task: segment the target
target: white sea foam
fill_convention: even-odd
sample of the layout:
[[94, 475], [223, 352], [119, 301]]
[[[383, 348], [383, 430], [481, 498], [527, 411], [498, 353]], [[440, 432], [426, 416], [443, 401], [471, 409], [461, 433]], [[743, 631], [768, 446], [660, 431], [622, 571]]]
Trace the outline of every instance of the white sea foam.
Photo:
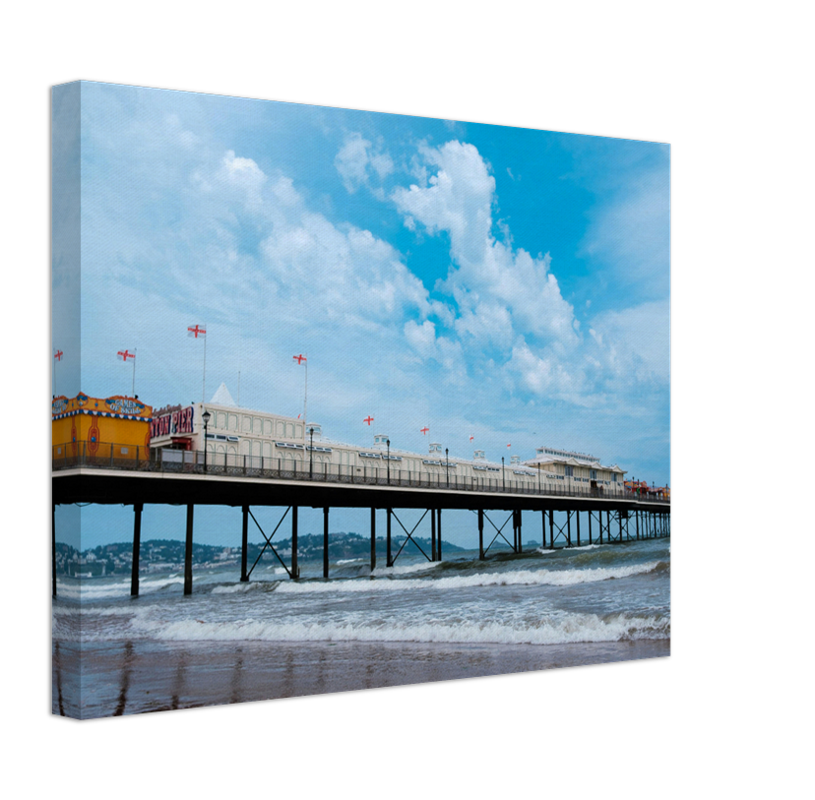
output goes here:
[[134, 625], [152, 638], [171, 641], [245, 641], [316, 642], [342, 641], [530, 644], [540, 645], [585, 642], [601, 642], [643, 639], [664, 639], [670, 637], [670, 623], [667, 618], [657, 619], [636, 615], [616, 614], [604, 618], [594, 614], [571, 613], [539, 620], [535, 625], [509, 624], [493, 621], [460, 620], [455, 623], [432, 621], [400, 622], [395, 620], [336, 623], [330, 621], [292, 622], [249, 620], [226, 623], [210, 623], [192, 618], [169, 623], [160, 623], [140, 620]]
[[[78, 582], [59, 584], [58, 589], [58, 596], [68, 600], [95, 601], [126, 596], [130, 594], [131, 586], [131, 579], [127, 578], [116, 582], [102, 582], [91, 579]], [[141, 578], [139, 585], [140, 594], [155, 592], [170, 586], [183, 584], [184, 580], [181, 576], [175, 575], [167, 577]]]
[[380, 567], [375, 568], [371, 574], [376, 577], [384, 577], [408, 574], [432, 570], [440, 566], [442, 562], [422, 562], [416, 564], [404, 566]]
[[211, 594], [232, 594], [256, 591], [266, 591], [279, 585], [280, 581], [254, 581], [250, 582], [243, 582], [235, 584], [224, 585], [215, 587], [211, 590]]
[[600, 568], [580, 570], [522, 570], [492, 573], [440, 577], [431, 579], [411, 578], [388, 581], [348, 580], [337, 580], [325, 583], [295, 582], [283, 582], [277, 591], [287, 593], [380, 592], [398, 592], [414, 590], [445, 590], [489, 586], [503, 586], [546, 585], [563, 586], [617, 579], [650, 572], [656, 568], [660, 562], [655, 561], [641, 564], [609, 568]]

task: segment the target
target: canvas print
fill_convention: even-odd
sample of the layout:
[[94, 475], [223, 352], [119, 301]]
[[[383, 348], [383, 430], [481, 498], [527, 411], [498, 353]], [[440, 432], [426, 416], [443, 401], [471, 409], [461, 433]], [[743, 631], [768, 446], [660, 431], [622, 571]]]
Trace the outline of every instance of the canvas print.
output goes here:
[[663, 143], [90, 82], [74, 82], [52, 89], [52, 713], [85, 719], [662, 657], [670, 654], [670, 148]]

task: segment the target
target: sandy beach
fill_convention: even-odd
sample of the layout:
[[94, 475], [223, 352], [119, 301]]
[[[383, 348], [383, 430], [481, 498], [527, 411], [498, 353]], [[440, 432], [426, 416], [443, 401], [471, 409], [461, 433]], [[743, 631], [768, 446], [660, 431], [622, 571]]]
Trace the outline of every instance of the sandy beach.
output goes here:
[[84, 646], [80, 701], [77, 697], [77, 683], [66, 681], [66, 676], [79, 671], [78, 648], [64, 644], [54, 649], [53, 712], [85, 718], [121, 715], [413, 684], [668, 656], [671, 640], [641, 640], [589, 644], [523, 645], [384, 643], [305, 643], [245, 642], [241, 644], [127, 642]]

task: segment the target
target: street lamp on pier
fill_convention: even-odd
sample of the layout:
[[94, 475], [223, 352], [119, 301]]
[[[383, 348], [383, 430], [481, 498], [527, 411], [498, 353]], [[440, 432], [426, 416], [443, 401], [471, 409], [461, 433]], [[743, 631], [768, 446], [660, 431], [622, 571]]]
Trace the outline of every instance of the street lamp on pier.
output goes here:
[[309, 428], [310, 440], [309, 456], [310, 464], [309, 477], [311, 481], [313, 478], [313, 440], [314, 430], [313, 426]]
[[505, 491], [505, 459], [502, 455], [502, 490]]
[[389, 437], [386, 441], [387, 449], [386, 468], [387, 466], [387, 484], [390, 485], [390, 453], [389, 455], [390, 442]]
[[207, 473], [207, 432], [208, 424], [210, 420], [212, 415], [208, 410], [204, 410], [202, 415], [202, 419], [204, 424], [204, 441], [203, 445], [204, 449], [204, 472]]
[[445, 448], [446, 460], [447, 487], [449, 488], [449, 448]]

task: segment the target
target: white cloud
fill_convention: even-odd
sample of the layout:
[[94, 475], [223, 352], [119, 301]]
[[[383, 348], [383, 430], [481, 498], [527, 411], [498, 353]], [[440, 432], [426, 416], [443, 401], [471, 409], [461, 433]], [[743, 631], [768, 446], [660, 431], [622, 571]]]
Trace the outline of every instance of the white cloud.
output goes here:
[[213, 191], [227, 192], [231, 195], [236, 194], [249, 206], [259, 206], [262, 201], [262, 190], [267, 181], [267, 177], [252, 159], [236, 157], [235, 152], [230, 150], [224, 156], [211, 184]]
[[462, 269], [468, 270], [482, 261], [485, 247], [490, 239], [491, 217], [491, 205], [496, 184], [474, 145], [452, 141], [437, 149], [422, 145], [419, 151], [426, 163], [438, 168], [437, 174], [429, 176], [426, 186], [414, 184], [408, 189], [399, 186], [392, 196], [400, 212], [420, 222], [432, 233], [442, 230], [449, 232], [451, 239], [451, 253]]
[[584, 402], [582, 396], [583, 385], [580, 375], [566, 369], [561, 361], [550, 354], [539, 356], [532, 351], [521, 337], [513, 347], [511, 359], [507, 365], [508, 370], [516, 374], [525, 388], [538, 396], [554, 397], [580, 403]]
[[430, 320], [426, 320], [420, 325], [413, 320], [409, 320], [404, 327], [405, 336], [408, 342], [417, 352], [421, 356], [426, 359], [435, 356], [436, 352], [436, 343], [435, 326]]
[[616, 381], [667, 384], [669, 380], [670, 356], [669, 305], [667, 301], [645, 303], [625, 310], [604, 312], [591, 320], [590, 333], [597, 346], [595, 356]]
[[548, 254], [534, 258], [522, 249], [513, 249], [508, 226], [502, 225], [503, 242], [493, 236], [492, 204], [495, 192], [495, 182], [485, 161], [473, 145], [452, 140], [439, 148], [421, 147], [420, 152], [426, 163], [438, 169], [423, 186], [418, 184], [395, 189], [392, 198], [409, 228], [419, 222], [431, 233], [445, 231], [449, 234], [454, 265], [441, 288], [455, 298], [460, 314], [456, 327], [461, 335], [470, 335], [477, 341], [509, 349], [517, 332], [536, 337], [542, 341], [555, 340], [568, 347], [577, 343], [572, 306], [563, 299]]
[[335, 158], [334, 164], [343, 181], [343, 185], [349, 193], [354, 193], [361, 185], [368, 185], [374, 173], [380, 181], [394, 171], [394, 164], [389, 154], [382, 150], [381, 146], [376, 147], [368, 140], [363, 138], [360, 133], [354, 132], [346, 136], [343, 144]]
[[[410, 229], [420, 225], [430, 233], [446, 232], [449, 236], [452, 265], [446, 279], [435, 287], [453, 297], [455, 318], [442, 320], [453, 329], [470, 363], [480, 363], [491, 353], [510, 390], [520, 390], [542, 398], [555, 398], [582, 406], [601, 406], [609, 389], [624, 390], [637, 384], [667, 381], [667, 306], [661, 302], [598, 315], [591, 321], [588, 337], [583, 336], [572, 305], [564, 299], [548, 253], [534, 257], [522, 248], [514, 248], [510, 228], [504, 223], [493, 224], [492, 210], [496, 185], [488, 164], [473, 145], [452, 140], [437, 148], [422, 144], [412, 170], [420, 182], [394, 190], [390, 196]], [[660, 209], [643, 211], [640, 207], [658, 186], [641, 186], [643, 193], [633, 205], [619, 205], [603, 224], [625, 220], [627, 231], [642, 217], [646, 227], [660, 219]], [[430, 328], [415, 326], [405, 330], [415, 350], [427, 357], [441, 340], [432, 341]]]

